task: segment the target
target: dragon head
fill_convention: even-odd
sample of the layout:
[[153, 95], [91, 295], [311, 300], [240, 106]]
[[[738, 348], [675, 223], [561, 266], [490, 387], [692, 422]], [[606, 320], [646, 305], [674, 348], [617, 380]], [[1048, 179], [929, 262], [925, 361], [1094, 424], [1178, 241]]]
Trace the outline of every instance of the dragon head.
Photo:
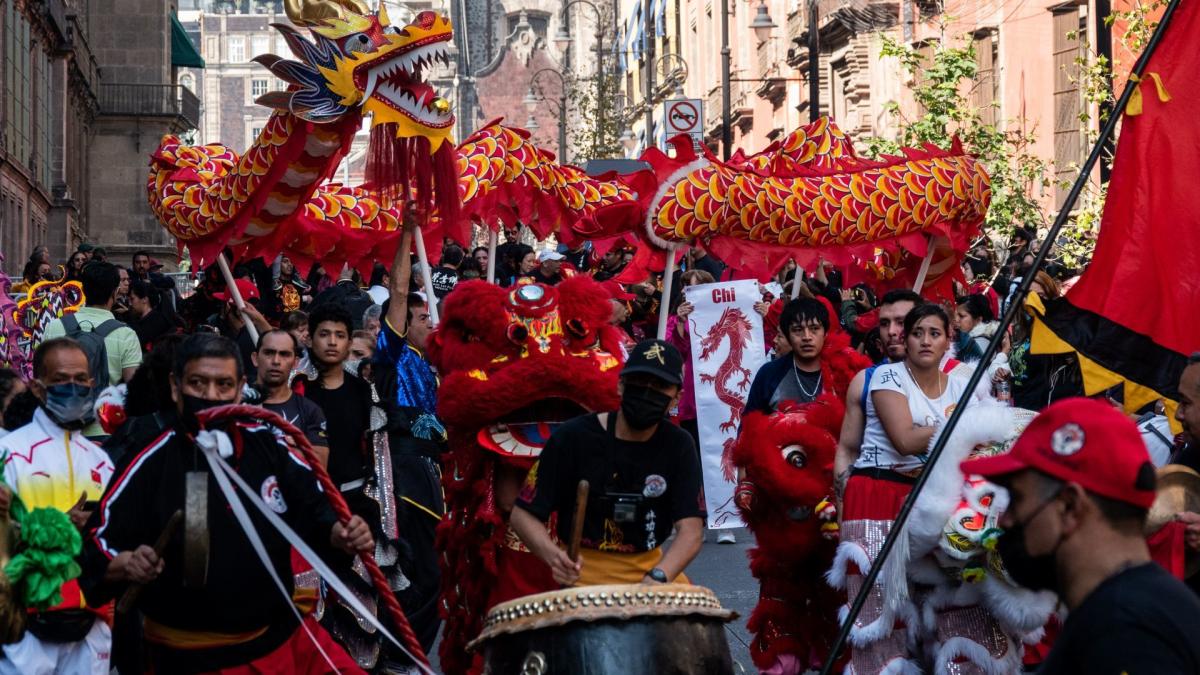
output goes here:
[[396, 138], [428, 138], [432, 153], [450, 136], [455, 120], [449, 101], [438, 96], [433, 87], [422, 79], [422, 70], [437, 62], [448, 62], [452, 28], [448, 19], [432, 11], [422, 11], [405, 27], [392, 26], [382, 3], [378, 12], [373, 14], [361, 0], [285, 0], [286, 11], [293, 24], [309, 28], [314, 41], [307, 40], [294, 27], [274, 23], [298, 60], [289, 60], [273, 55], [259, 55], [254, 60], [291, 85], [288, 91], [272, 92], [256, 99], [259, 104], [289, 112], [311, 122], [332, 122], [357, 109], [372, 116], [372, 127], [394, 125]]

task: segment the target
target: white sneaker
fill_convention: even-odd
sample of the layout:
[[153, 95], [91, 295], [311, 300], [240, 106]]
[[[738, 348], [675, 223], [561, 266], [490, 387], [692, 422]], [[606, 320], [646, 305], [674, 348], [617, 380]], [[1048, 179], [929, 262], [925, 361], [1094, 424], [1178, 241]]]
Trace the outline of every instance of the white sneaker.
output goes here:
[[721, 531], [717, 538], [717, 543], [722, 544], [732, 544], [736, 543], [735, 533], [730, 529], [726, 529]]

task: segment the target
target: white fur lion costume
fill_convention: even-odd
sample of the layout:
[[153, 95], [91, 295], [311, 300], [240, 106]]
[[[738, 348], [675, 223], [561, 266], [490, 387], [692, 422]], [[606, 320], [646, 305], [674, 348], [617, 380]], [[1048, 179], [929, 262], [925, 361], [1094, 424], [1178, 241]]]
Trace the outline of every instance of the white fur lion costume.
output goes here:
[[[853, 649], [868, 649], [891, 634], [894, 619], [900, 618], [906, 626], [909, 658], [880, 664], [880, 673], [974, 673], [998, 675], [1021, 672], [1024, 645], [1038, 642], [1057, 601], [1052, 593], [1029, 591], [1011, 584], [990, 545], [1000, 532], [996, 524], [1007, 505], [1007, 493], [977, 476], [965, 476], [958, 467], [964, 459], [1005, 453], [1036, 413], [998, 405], [976, 405], [965, 411], [930, 475], [880, 575], [883, 596], [878, 618], [869, 623], [856, 625], [849, 635]], [[845, 589], [848, 566], [852, 563], [864, 570], [870, 565], [862, 547], [845, 541], [839, 547], [827, 580], [836, 588]], [[940, 430], [931, 441], [931, 447], [941, 435]]]

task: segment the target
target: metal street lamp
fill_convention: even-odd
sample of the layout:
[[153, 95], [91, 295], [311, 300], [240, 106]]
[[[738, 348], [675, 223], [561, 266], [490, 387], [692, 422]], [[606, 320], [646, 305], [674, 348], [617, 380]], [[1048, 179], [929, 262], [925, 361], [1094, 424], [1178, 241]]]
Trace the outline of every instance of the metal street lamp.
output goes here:
[[530, 113], [525, 124], [525, 128], [530, 131], [536, 131], [540, 126], [537, 121], [534, 115]]
[[619, 138], [619, 140], [625, 148], [626, 150], [631, 151], [635, 149], [638, 143], [638, 139], [628, 127], [626, 127]]
[[573, 38], [568, 27], [568, 12], [574, 5], [581, 4], [588, 7], [595, 13], [596, 21], [595, 41], [596, 45], [595, 90], [595, 102], [597, 117], [597, 128], [604, 129], [604, 121], [605, 103], [602, 90], [602, 85], [604, 53], [604, 24], [603, 15], [598, 6], [589, 0], [572, 0], [564, 3], [561, 9], [559, 26], [553, 39], [556, 44], [564, 53], [566, 57], [564, 61], [570, 65], [570, 48]]
[[522, 101], [530, 112], [530, 120], [534, 122], [534, 126], [525, 125], [530, 129], [537, 129], [536, 121], [533, 117], [532, 112], [544, 97], [536, 94], [542, 90], [537, 84], [538, 78], [549, 73], [559, 80], [561, 94], [558, 103], [558, 158], [560, 162], [566, 162], [566, 113], [567, 101], [566, 80], [562, 73], [552, 68], [544, 68], [535, 72], [530, 79], [529, 91]]
[[[728, 160], [731, 154], [732, 136], [731, 87], [732, 69], [729, 36], [729, 0], [721, 0], [720, 14], [722, 71], [721, 76], [722, 100], [722, 118], [721, 122], [722, 152], [723, 159]], [[754, 20], [751, 25], [760, 41], [764, 41], [775, 27], [765, 6], [765, 0], [762, 0]]]
[[758, 6], [755, 17], [750, 26], [754, 31], [759, 42], [764, 42], [769, 38], [772, 31], [777, 27], [770, 16], [764, 0], [762, 0]]
[[531, 85], [522, 101], [528, 112], [532, 114], [536, 109], [541, 101], [534, 91], [532, 85]]

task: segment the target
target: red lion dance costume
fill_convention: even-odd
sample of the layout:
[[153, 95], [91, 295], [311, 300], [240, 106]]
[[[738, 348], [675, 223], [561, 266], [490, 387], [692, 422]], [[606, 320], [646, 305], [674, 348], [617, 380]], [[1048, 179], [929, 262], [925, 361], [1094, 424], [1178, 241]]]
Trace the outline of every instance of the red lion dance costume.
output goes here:
[[479, 281], [463, 282], [446, 298], [443, 319], [432, 339], [428, 354], [441, 376], [438, 411], [448, 430], [450, 449], [443, 477], [448, 514], [439, 527], [437, 546], [442, 552], [442, 594], [446, 625], [440, 650], [441, 665], [447, 674], [470, 671], [473, 663], [464, 646], [479, 633], [487, 609], [500, 601], [557, 588], [547, 566], [522, 546], [507, 524], [508, 513], [525, 477], [557, 423], [587, 411], [615, 410], [618, 405], [617, 382], [621, 364], [618, 330], [608, 323], [612, 311], [607, 291], [589, 277], [575, 276], [552, 288], [533, 283], [506, 289]]
[[808, 404], [789, 403], [770, 415], [754, 412], [747, 414], [730, 458], [736, 467], [745, 471], [745, 479], [739, 484], [734, 498], [747, 525], [755, 535], [757, 546], [749, 552], [751, 572], [760, 582], [760, 597], [747, 625], [755, 635], [750, 651], [758, 669], [797, 674], [813, 668], [819, 669], [837, 635], [840, 594], [825, 583], [824, 574], [833, 560], [836, 547], [836, 510], [829, 499], [833, 481], [832, 469], [844, 411], [846, 389], [856, 373], [870, 365], [870, 361], [849, 347], [849, 338], [833, 320], [820, 358], [824, 381], [833, 385]]

